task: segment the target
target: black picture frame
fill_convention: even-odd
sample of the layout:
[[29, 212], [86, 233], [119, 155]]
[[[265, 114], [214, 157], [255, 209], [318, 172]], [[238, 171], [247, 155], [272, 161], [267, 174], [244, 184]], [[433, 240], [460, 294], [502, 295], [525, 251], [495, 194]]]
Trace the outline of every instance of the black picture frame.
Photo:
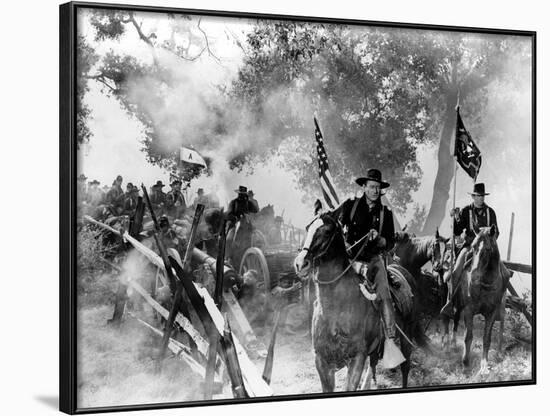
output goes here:
[[[154, 7], [86, 2], [71, 2], [60, 5], [60, 53], [59, 60], [60, 72], [59, 113], [60, 140], [59, 151], [60, 163], [59, 167], [60, 205], [59, 219], [60, 227], [59, 263], [60, 271], [60, 305], [59, 372], [60, 410], [68, 414], [79, 414], [190, 407], [199, 406], [283, 401], [379, 394], [393, 394], [507, 386], [530, 385], [537, 383], [536, 347], [537, 343], [536, 247], [537, 221], [536, 212], [536, 127], [537, 83], [536, 70], [537, 34], [533, 31], [404, 23], [298, 16], [264, 14], [165, 7]], [[532, 170], [532, 297], [533, 320], [532, 351], [532, 378], [528, 380], [418, 387], [372, 391], [322, 393], [287, 395], [259, 398], [146, 404], [123, 406], [84, 408], [77, 408], [76, 323], [76, 171], [77, 156], [76, 139], [76, 57], [77, 13], [80, 8], [93, 9], [130, 10], [139, 12], [176, 13], [233, 18], [250, 18], [272, 20], [286, 20], [306, 22], [345, 24], [460, 32], [522, 36], [532, 39], [532, 152], [531, 156]]]

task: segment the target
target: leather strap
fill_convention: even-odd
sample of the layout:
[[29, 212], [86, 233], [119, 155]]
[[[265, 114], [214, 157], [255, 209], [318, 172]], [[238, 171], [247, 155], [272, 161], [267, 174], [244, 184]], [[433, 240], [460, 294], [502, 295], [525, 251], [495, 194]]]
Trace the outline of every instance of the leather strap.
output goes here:
[[361, 198], [355, 198], [355, 201], [351, 211], [350, 218], [350, 223], [352, 222], [356, 212], [359, 202]]

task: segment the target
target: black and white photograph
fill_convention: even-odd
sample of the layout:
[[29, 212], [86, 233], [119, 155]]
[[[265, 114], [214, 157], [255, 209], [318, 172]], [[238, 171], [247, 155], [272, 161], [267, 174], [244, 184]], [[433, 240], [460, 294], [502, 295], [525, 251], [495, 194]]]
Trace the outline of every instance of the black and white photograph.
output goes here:
[[147, 406], [182, 406], [278, 399], [333, 397], [350, 393], [362, 395], [470, 387], [522, 385], [535, 383], [535, 123], [535, 32], [524, 31], [170, 9], [80, 3], [61, 6], [61, 24], [71, 21], [71, 68], [65, 73], [72, 82], [72, 104], [61, 108], [73, 122], [67, 139], [73, 150], [66, 205], [72, 207], [73, 264], [61, 283], [72, 297], [71, 332], [62, 348], [74, 350], [70, 370], [60, 375], [73, 384], [61, 398], [67, 412]]

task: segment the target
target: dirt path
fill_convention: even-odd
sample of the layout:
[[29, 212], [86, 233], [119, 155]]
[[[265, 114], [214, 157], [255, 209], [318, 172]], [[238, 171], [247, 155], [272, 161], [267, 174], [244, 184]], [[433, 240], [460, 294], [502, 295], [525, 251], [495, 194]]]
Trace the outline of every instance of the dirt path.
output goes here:
[[[81, 309], [79, 313], [78, 378], [79, 406], [83, 407], [202, 400], [201, 379], [192, 375], [187, 367], [173, 357], [167, 360], [163, 370], [159, 375], [155, 371], [155, 356], [157, 349], [157, 339], [131, 319], [126, 320], [118, 329], [105, 324], [112, 313], [112, 307], [105, 307]], [[429, 356], [418, 350], [413, 353], [413, 362], [408, 386], [439, 386], [457, 384], [513, 380], [531, 379], [531, 351], [522, 344], [513, 341], [508, 328], [506, 334], [505, 353], [499, 354], [492, 348], [489, 356], [490, 374], [484, 377], [477, 376], [481, 349], [481, 320], [476, 320], [473, 348], [473, 363], [470, 369], [464, 370], [460, 362], [461, 349], [457, 349], [439, 357]], [[321, 388], [314, 362], [314, 356], [309, 337], [300, 337], [282, 332], [278, 335], [271, 385], [276, 395], [319, 393]], [[395, 370], [389, 371], [378, 368], [378, 388], [398, 388], [402, 385], [400, 372]], [[337, 390], [342, 390], [345, 384], [346, 370], [337, 372]], [[259, 373], [263, 370], [263, 360], [256, 360]], [[224, 394], [215, 397], [230, 397], [230, 390], [225, 388]], [[152, 320], [152, 314], [147, 310], [140, 313]], [[259, 329], [259, 335], [267, 345], [268, 341]], [[494, 341], [496, 346], [496, 330]]]

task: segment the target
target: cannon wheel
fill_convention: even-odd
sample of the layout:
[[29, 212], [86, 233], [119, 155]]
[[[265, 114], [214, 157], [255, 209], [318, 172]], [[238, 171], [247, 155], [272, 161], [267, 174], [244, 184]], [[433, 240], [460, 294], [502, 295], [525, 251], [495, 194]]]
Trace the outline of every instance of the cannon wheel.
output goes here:
[[259, 281], [258, 284], [258, 288], [264, 291], [265, 295], [265, 302], [264, 306], [266, 311], [270, 304], [271, 298], [271, 281], [267, 261], [261, 249], [255, 247], [251, 247], [246, 250], [241, 259], [239, 270], [241, 276], [249, 270], [254, 270], [257, 272]]

